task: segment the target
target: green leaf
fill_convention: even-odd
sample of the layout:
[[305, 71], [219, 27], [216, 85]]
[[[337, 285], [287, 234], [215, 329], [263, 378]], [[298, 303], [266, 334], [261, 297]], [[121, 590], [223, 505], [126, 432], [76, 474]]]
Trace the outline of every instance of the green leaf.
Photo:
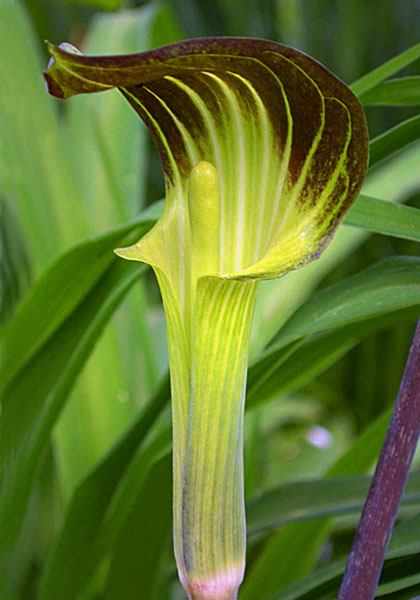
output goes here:
[[[291, 522], [309, 519], [361, 513], [371, 481], [370, 476], [351, 476], [293, 482], [285, 484], [274, 490], [265, 493], [247, 505], [247, 520], [249, 534], [258, 533], [265, 530], [269, 530]], [[420, 472], [410, 475], [402, 502], [402, 506], [418, 505], [420, 501]]]
[[320, 521], [315, 520], [310, 522], [292, 523], [272, 535], [247, 574], [241, 593], [240, 600], [251, 600], [257, 597], [262, 600], [268, 599], [277, 590], [294, 580], [303, 577], [312, 570], [317, 559], [320, 546], [324, 543], [329, 526]]
[[[267, 597], [276, 590], [309, 573], [314, 566], [320, 549], [331, 527], [331, 519], [314, 519], [310, 521], [290, 523], [279, 532], [275, 534], [247, 577], [242, 590], [243, 600], [254, 598], [257, 590], [264, 590]], [[372, 464], [379, 454], [392, 412], [391, 406], [361, 433], [353, 444], [328, 470], [327, 477], [334, 477], [346, 475], [355, 475], [365, 472]], [[291, 542], [297, 550], [290, 557]], [[419, 316], [417, 308], [412, 320], [415, 322]], [[300, 552], [301, 561], [296, 562], [296, 552]], [[341, 336], [340, 330], [335, 330], [335, 336]], [[289, 598], [300, 598], [300, 594]], [[296, 588], [300, 590], [300, 584], [296, 584]], [[312, 598], [324, 598], [316, 595]], [[307, 540], [311, 540], [311, 544], [307, 544]], [[337, 590], [340, 582], [336, 582]], [[312, 581], [310, 576], [307, 581]], [[294, 584], [290, 589], [295, 589]]]
[[411, 76], [387, 81], [383, 82], [363, 93], [359, 95], [359, 99], [363, 106], [372, 105], [407, 105], [420, 104], [420, 76]]
[[4, 326], [5, 322], [11, 317], [28, 286], [31, 278], [31, 267], [27, 249], [22, 233], [14, 215], [5, 199], [0, 196], [0, 309], [0, 326]]
[[389, 161], [385, 161], [375, 169], [369, 171], [363, 187], [363, 194], [374, 197], [383, 199], [397, 203], [403, 203], [404, 199], [411, 198], [418, 188], [418, 178], [415, 169], [413, 168], [416, 163], [420, 145], [420, 141], [411, 145], [394, 155]]
[[[30, 253], [35, 276], [56, 254], [60, 247], [60, 224], [62, 211], [58, 215], [54, 200], [58, 196], [55, 184], [62, 174], [62, 169], [56, 169], [62, 155], [57, 115], [54, 104], [46, 94], [39, 73], [41, 63], [39, 49], [31, 24], [21, 2], [6, 0], [0, 3], [0, 22], [6, 24], [0, 37], [0, 52], [9, 59], [0, 63], [0, 167], [0, 180], [2, 192], [13, 202], [14, 210], [23, 233]], [[72, 183], [64, 174], [65, 184], [62, 189], [71, 197]], [[27, 143], [28, 139], [36, 140], [36, 151]], [[55, 170], [54, 178], [49, 176]], [[20, 99], [17, 105], [16, 98]]]
[[370, 143], [370, 152], [369, 167], [372, 168], [408, 145], [418, 140], [420, 136], [420, 114], [407, 120], [373, 139]]
[[40, 600], [58, 597], [69, 600], [81, 592], [92, 577], [105, 554], [111, 551], [113, 545], [118, 538], [133, 507], [140, 497], [151, 468], [162, 456], [168, 453], [167, 445], [162, 446], [161, 440], [170, 435], [170, 427], [163, 431], [163, 437], [154, 438], [147, 448], [143, 443], [169, 399], [169, 382], [167, 376], [158, 390], [141, 412], [136, 421], [104, 458], [81, 483], [76, 490], [67, 511], [64, 523], [52, 552], [40, 586]]
[[172, 513], [171, 456], [166, 456], [156, 464], [145, 481], [143, 487], [144, 491], [138, 498], [124, 524], [120, 529], [118, 539], [115, 546], [109, 572], [108, 583], [104, 596], [106, 600], [137, 600], [141, 589], [142, 599], [161, 600], [166, 596], [161, 589], [165, 571], [164, 561], [170, 537]]
[[[0, 585], [7, 584], [8, 575], [14, 571], [8, 563], [12, 557], [10, 549], [19, 533], [30, 493], [36, 478], [41, 458], [46, 448], [51, 431], [76, 377], [106, 322], [130, 287], [138, 278], [141, 272], [137, 269], [122, 273], [117, 270], [103, 277], [100, 283], [92, 292], [95, 297], [87, 297], [86, 304], [79, 307], [76, 327], [75, 319], [71, 319], [61, 329], [58, 336], [52, 339], [25, 369], [18, 380], [13, 380], [11, 387], [6, 389], [8, 404], [3, 407], [2, 426], [5, 469], [7, 476], [3, 478], [0, 502], [0, 522], [3, 536], [1, 541], [0, 554], [2, 558], [7, 557], [2, 567], [1, 580]], [[25, 399], [25, 419], [17, 420], [16, 412]], [[19, 437], [15, 438], [13, 434], [19, 427]], [[22, 440], [22, 432], [30, 432]], [[28, 394], [30, 389], [35, 389], [32, 395]], [[94, 300], [101, 304], [95, 305]], [[33, 401], [33, 406], [27, 402]]]
[[[288, 321], [259, 360], [260, 364], [264, 360], [266, 367], [269, 361], [275, 362], [281, 355], [277, 353], [289, 344], [307, 336], [347, 325], [369, 318], [373, 318], [386, 313], [418, 304], [420, 300], [420, 287], [419, 282], [420, 260], [414, 257], [397, 257], [386, 259], [339, 283], [318, 293], [308, 300]], [[252, 389], [252, 382], [249, 381], [249, 393]]]
[[[331, 519], [314, 519], [307, 522], [298, 522], [289, 524], [273, 537], [245, 581], [242, 593], [244, 600], [255, 597], [256, 590], [261, 589], [267, 590], [267, 596], [291, 582], [309, 573], [314, 566], [320, 549], [331, 527]], [[392, 407], [387, 410], [359, 436], [353, 444], [329, 469], [327, 473], [327, 477], [335, 477], [345, 475], [355, 475], [363, 472], [372, 465], [380, 450], [392, 412]], [[297, 549], [291, 558], [289, 552], [291, 541]], [[302, 560], [296, 564], [295, 557], [299, 551]], [[418, 315], [417, 308], [412, 320], [416, 322]], [[280, 568], [274, 567], [281, 556]], [[340, 330], [335, 330], [335, 336], [341, 336]], [[307, 540], [311, 540], [311, 544], [306, 546]], [[312, 361], [312, 352], [310, 356]]]
[[345, 218], [344, 224], [357, 227], [361, 227], [373, 232], [395, 237], [416, 241], [420, 241], [420, 210], [413, 207], [395, 203], [363, 195], [359, 195], [359, 197], [350, 209]]
[[[283, 589], [271, 597], [271, 600], [311, 600], [335, 597], [338, 591], [340, 583], [340, 577], [344, 571], [346, 564], [345, 558], [324, 569], [318, 571], [301, 581], [288, 587]], [[402, 558], [408, 556], [412, 557], [414, 565], [418, 565], [418, 561], [420, 546], [420, 514], [403, 522], [395, 528], [390, 542], [387, 554], [382, 577], [387, 576], [387, 570], [393, 567], [391, 559]]]
[[107, 10], [111, 11], [120, 9], [123, 5], [123, 0], [60, 0], [63, 2], [69, 3], [84, 4], [96, 9]]
[[315, 336], [265, 358], [263, 356], [261, 362], [252, 363], [249, 372], [249, 390], [247, 398], [248, 406], [251, 407], [271, 399], [278, 398], [281, 394], [290, 393], [309, 383], [312, 379], [322, 373], [344, 355], [359, 342], [373, 332], [384, 329], [396, 323], [403, 322], [415, 322], [419, 311], [418, 304], [411, 307], [350, 324]]
[[420, 574], [418, 571], [418, 566], [419, 554], [402, 559], [397, 559], [386, 564], [382, 581], [384, 582], [379, 585], [376, 593], [376, 597], [381, 597], [385, 596], [386, 600], [401, 600], [405, 598], [409, 600], [418, 600], [418, 596], [414, 596], [415, 592], [420, 592]]
[[[418, 316], [419, 295], [417, 270], [420, 266], [417, 258], [386, 260], [315, 295], [292, 316], [280, 332], [272, 345], [260, 359], [252, 364], [249, 370], [247, 404], [248, 408], [268, 398], [278, 397], [309, 381], [371, 331], [385, 326], [394, 319], [400, 320], [403, 315], [400, 310], [415, 321]], [[247, 576], [242, 591], [243, 600], [253, 598], [257, 592], [261, 598], [267, 598], [273, 591], [310, 572], [329, 527], [328, 522], [316, 521], [307, 524], [303, 523], [292, 524], [274, 536]], [[363, 472], [375, 458], [385, 433], [389, 415], [385, 415], [374, 429], [356, 443], [355, 448], [338, 462], [330, 474], [341, 475]], [[291, 556], [291, 543], [302, 559], [297, 562]], [[302, 556], [302, 549], [309, 538], [312, 542]], [[285, 557], [281, 561], [281, 567], [275, 566], [280, 556]], [[374, 294], [379, 290], [383, 291], [380, 297]], [[412, 310], [409, 306], [411, 301], [416, 305]], [[416, 272], [411, 279], [413, 266]], [[405, 287], [406, 282], [413, 295]]]
[[420, 57], [420, 43], [418, 43], [413, 46], [399, 55], [391, 59], [365, 75], [352, 84], [351, 87], [352, 91], [358, 96], [360, 96], [386, 79], [409, 65]]
[[[4, 333], [5, 359], [1, 367], [0, 386], [5, 386], [62, 324], [94, 286], [114, 260], [113, 250], [119, 241], [129, 236], [133, 238], [146, 231], [153, 225], [161, 206], [157, 205], [151, 211], [138, 217], [133, 223], [126, 224], [116, 229], [79, 244], [65, 253], [52, 263], [45, 272], [36, 282], [16, 315]], [[89, 256], [89, 265], [86, 261]]]
[[[149, 217], [142, 217], [133, 224], [79, 245], [56, 261], [36, 285], [6, 330], [6, 348], [14, 356], [17, 363], [10, 363], [13, 373], [3, 372], [5, 385], [2, 415], [1, 458], [7, 476], [2, 479], [0, 514], [2, 534], [0, 555], [12, 559], [10, 551], [19, 532], [39, 463], [55, 422], [77, 375], [81, 369], [105, 324], [143, 269], [126, 268], [114, 257], [111, 250], [115, 243], [145, 231], [150, 227]], [[79, 279], [84, 283], [71, 300], [70, 284]], [[8, 565], [5, 559], [2, 572], [3, 585], [8, 585]], [[92, 268], [92, 255], [97, 259], [98, 269]], [[46, 333], [41, 328], [46, 322], [49, 326]], [[63, 313], [61, 303], [56, 301], [59, 296], [64, 306]], [[22, 357], [18, 355], [21, 350], [27, 350]], [[42, 319], [50, 317], [51, 324]], [[63, 280], [63, 272], [69, 279]]]
[[[269, 598], [277, 590], [292, 582], [305, 576], [314, 568], [320, 549], [326, 538], [331, 527], [331, 519], [315, 519], [310, 521], [292, 522], [273, 535], [248, 574], [243, 586], [242, 593], [243, 600], [251, 600], [258, 593], [261, 598]], [[379, 453], [392, 410], [388, 410], [365, 430], [353, 444], [333, 465], [327, 472], [327, 477], [360, 474], [368, 469]], [[301, 560], [296, 561], [298, 553]]]

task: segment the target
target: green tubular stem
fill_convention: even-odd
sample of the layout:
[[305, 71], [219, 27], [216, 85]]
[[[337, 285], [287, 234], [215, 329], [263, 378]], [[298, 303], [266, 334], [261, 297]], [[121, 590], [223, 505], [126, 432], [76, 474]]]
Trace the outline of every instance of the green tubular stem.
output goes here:
[[[173, 389], [174, 465], [174, 546], [181, 581], [191, 600], [234, 600], [242, 580], [245, 563], [245, 532], [242, 448], [244, 399], [249, 336], [256, 294], [256, 284], [222, 280], [216, 277], [203, 277], [198, 281], [192, 325], [192, 343], [189, 397], [185, 399], [176, 396], [186, 388], [177, 383], [180, 353], [171, 357]], [[171, 327], [168, 319], [169, 338], [178, 335]], [[188, 412], [185, 430], [185, 407]]]

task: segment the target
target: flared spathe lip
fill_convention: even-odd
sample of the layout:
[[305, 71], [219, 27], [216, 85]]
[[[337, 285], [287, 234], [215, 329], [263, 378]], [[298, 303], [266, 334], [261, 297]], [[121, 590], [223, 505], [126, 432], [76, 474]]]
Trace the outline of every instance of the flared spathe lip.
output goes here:
[[[56, 45], [45, 39], [50, 54], [59, 53], [63, 55], [74, 54], [78, 56], [79, 62], [88, 66], [95, 65], [99, 58], [104, 67], [112, 69], [116, 67], [121, 68], [132, 66], [138, 62], [139, 58], [144, 62], [150, 61], [154, 62], [160, 60], [164, 62], [171, 59], [175, 59], [186, 54], [195, 55], [216, 53], [217, 54], [224, 54], [227, 49], [232, 56], [239, 56], [255, 58], [267, 51], [279, 52], [280, 49], [287, 57], [290, 53], [290, 57], [298, 55], [305, 57], [313, 63], [317, 64], [320, 69], [326, 73], [333, 74], [324, 65], [304, 52], [293, 47], [284, 45], [276, 41], [255, 37], [227, 36], [209, 36], [188, 39], [141, 52], [121, 55], [86, 55], [82, 53], [74, 46], [66, 42]], [[52, 57], [44, 74], [50, 80], [48, 71], [53, 65], [54, 58]], [[334, 75], [337, 80], [341, 80]]]
[[[165, 65], [169, 62], [185, 56], [216, 55], [260, 59], [264, 53], [269, 52], [279, 53], [291, 60], [299, 58], [312, 65], [316, 65], [318, 71], [331, 81], [335, 81], [345, 92], [347, 99], [353, 98], [354, 106], [360, 106], [357, 98], [342, 80], [334, 74], [321, 63], [304, 52], [291, 46], [287, 46], [278, 42], [256, 37], [210, 36], [193, 38], [177, 42], [142, 52], [119, 55], [86, 55], [82, 53], [73, 45], [66, 42], [56, 45], [47, 40], [45, 42], [51, 55], [52, 55], [47, 68], [43, 73], [49, 93], [60, 98], [66, 98], [82, 92], [75, 90], [70, 93], [69, 89], [64, 90], [59, 86], [50, 72], [54, 65], [54, 55], [60, 55], [67, 58], [71, 55], [77, 57], [76, 63], [90, 67], [97, 65], [99, 60], [104, 69], [111, 71], [118, 69], [126, 70], [141, 63], [146, 64], [150, 63], [156, 71], [159, 62]], [[110, 82], [108, 87], [118, 87], [118, 82]]]

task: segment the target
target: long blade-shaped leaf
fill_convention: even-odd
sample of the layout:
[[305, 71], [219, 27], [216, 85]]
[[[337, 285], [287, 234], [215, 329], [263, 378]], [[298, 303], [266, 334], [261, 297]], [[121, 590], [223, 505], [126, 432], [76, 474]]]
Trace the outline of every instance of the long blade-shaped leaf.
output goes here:
[[[270, 597], [270, 600], [312, 600], [335, 597], [338, 591], [340, 581], [340, 577], [344, 571], [346, 562], [344, 559], [326, 568], [316, 572], [312, 575], [297, 583], [283, 589]], [[418, 564], [420, 545], [420, 514], [397, 526], [394, 531], [388, 550], [387, 556], [387, 560], [413, 555], [414, 565]], [[384, 568], [384, 575], [386, 575], [388, 565], [386, 560]]]
[[383, 82], [358, 96], [363, 106], [370, 105], [407, 105], [420, 104], [420, 76], [411, 76], [387, 81]]
[[53, 551], [40, 587], [40, 598], [46, 600], [56, 595], [68, 600], [81, 594], [107, 556], [113, 553], [126, 523], [136, 504], [147, 491], [145, 487], [147, 479], [157, 462], [170, 454], [170, 429], [166, 418], [149, 430], [162, 410], [162, 405], [167, 399], [167, 383], [165, 383], [140, 417], [137, 422], [121, 440], [110, 454], [78, 488], [69, 509], [68, 516]]
[[[6, 0], [0, 4], [0, 22], [4, 24], [0, 42], [0, 52], [9, 59], [0, 64], [0, 177], [2, 192], [13, 200], [15, 211], [29, 248], [35, 273], [49, 261], [59, 248], [59, 218], [56, 210], [46, 167], [48, 151], [59, 149], [60, 138], [57, 117], [53, 104], [45, 94], [38, 73], [40, 63], [38, 54], [39, 49], [28, 18], [21, 3]], [[57, 156], [55, 152], [51, 152], [51, 162], [55, 162]], [[20, 98], [19, 110], [16, 110], [16, 98]], [[27, 143], [28, 139], [34, 140], [32, 144]], [[43, 135], [49, 130], [50, 136]], [[35, 112], [38, 118], [32, 118]]]
[[420, 210], [413, 207], [395, 203], [363, 195], [360, 195], [346, 216], [344, 223], [348, 225], [365, 228], [373, 232], [415, 241], [420, 241]]
[[[257, 590], [261, 590], [258, 594], [263, 598], [271, 598], [272, 594], [292, 581], [309, 573], [313, 568], [321, 546], [329, 532], [331, 525], [331, 521], [327, 519], [315, 519], [307, 522], [290, 523], [279, 532], [274, 534], [268, 545], [255, 563], [247, 578], [243, 591], [244, 600], [250, 600], [255, 597]], [[369, 426], [347, 451], [335, 463], [328, 471], [328, 476], [347, 475], [353, 475], [365, 472], [377, 456], [389, 421], [390, 411], [387, 411]], [[302, 548], [307, 540], [311, 540], [309, 551], [305, 551], [303, 560], [296, 564], [295, 554], [290, 556], [289, 551], [291, 540], [296, 553]], [[276, 567], [278, 555], [284, 557], [279, 566]]]
[[369, 164], [371, 168], [379, 164], [384, 160], [408, 145], [417, 141], [420, 136], [420, 116], [415, 116], [399, 124], [393, 128], [373, 139], [370, 144], [370, 157]]
[[[116, 261], [112, 251], [116, 244], [127, 237], [135, 237], [152, 226], [161, 208], [158, 204], [129, 224], [81, 243], [65, 253], [48, 267], [43, 276], [38, 279], [16, 315], [4, 332], [3, 342], [5, 350], [5, 360], [1, 367], [1, 386], [6, 385], [61, 325], [83, 299], [88, 294], [111, 263]], [[93, 257], [92, 264], [86, 266], [86, 259], [89, 255]], [[77, 279], [77, 286], [73, 285]]]
[[[154, 388], [161, 367], [152, 334], [156, 321], [151, 321], [151, 314], [144, 282], [139, 280], [135, 292], [128, 297], [118, 315], [106, 329], [73, 391], [69, 402], [54, 431], [54, 444], [60, 489], [65, 499], [69, 498], [75, 486], [126, 427]], [[79, 192], [77, 202], [72, 201], [72, 210], [81, 214], [89, 232], [108, 229], [133, 218], [144, 202], [148, 155], [146, 145], [148, 132], [135, 113], [129, 110], [123, 97], [116, 90], [106, 94], [89, 96], [66, 106], [59, 123], [65, 140], [66, 162], [77, 181]], [[172, 34], [165, 18], [166, 10], [164, 4], [156, 3], [135, 10], [94, 15], [83, 41], [85, 49], [93, 54], [103, 54], [108, 47], [117, 55], [155, 46], [162, 35]], [[118, 410], [114, 413], [116, 398], [124, 399], [125, 412]], [[114, 366], [104, 372], [103, 364]], [[135, 351], [139, 338], [143, 342]]]
[[375, 86], [409, 65], [416, 60], [420, 58], [420, 43], [418, 43], [413, 46], [399, 55], [391, 59], [365, 75], [351, 85], [351, 88], [356, 95], [360, 96]]
[[[143, 599], [158, 600], [168, 596], [166, 582], [164, 561], [168, 545], [171, 521], [171, 456], [164, 456], [153, 469], [144, 484], [144, 493], [140, 495], [120, 532], [112, 559], [105, 595], [105, 600], [138, 600], [140, 589]], [[165, 592], [160, 589], [163, 580]], [[142, 561], [138, 561], [139, 552], [142, 556]], [[143, 552], [146, 547], [148, 552]]]
[[[80, 305], [77, 317], [77, 327], [72, 319], [61, 328], [58, 340], [53, 338], [27, 367], [17, 382], [13, 379], [13, 387], [6, 389], [8, 404], [3, 408], [2, 421], [2, 446], [6, 449], [2, 456], [5, 460], [5, 471], [0, 492], [0, 523], [2, 534], [0, 553], [2, 561], [0, 582], [1, 588], [8, 591], [9, 577], [14, 571], [9, 562], [13, 559], [12, 548], [20, 531], [28, 499], [37, 474], [40, 461], [53, 427], [58, 417], [74, 381], [107, 321], [131, 286], [138, 278], [141, 271], [135, 270], [130, 272], [120, 273], [107, 273], [93, 292], [96, 305], [92, 297], [88, 297], [84, 306]], [[26, 421], [16, 419], [16, 412], [22, 399], [33, 399], [34, 405], [31, 411], [26, 410]], [[29, 429], [30, 433], [23, 439], [14, 439], [14, 431], [20, 431]], [[33, 389], [37, 389], [35, 393], [28, 393]]]
[[[97, 562], [103, 555], [94, 551], [98, 536], [105, 537], [102, 533], [109, 518], [112, 499], [126, 476], [127, 470], [141, 444], [169, 399], [169, 380], [166, 376], [160, 387], [141, 412], [130, 429], [126, 432], [105, 457], [82, 482], [76, 490], [69, 506], [64, 524], [53, 549], [41, 583], [40, 598], [61, 597], [59, 598], [73, 597], [81, 591], [86, 583], [91, 578], [97, 567]], [[134, 492], [138, 495], [143, 482], [137, 481]]]
[[31, 268], [27, 248], [15, 216], [9, 205], [4, 198], [0, 197], [0, 254], [1, 258], [0, 265], [0, 326], [4, 326], [5, 322], [10, 318], [17, 306], [27, 288], [30, 281]]
[[348, 352], [352, 348], [372, 333], [389, 327], [397, 323], [404, 322], [411, 323], [417, 320], [419, 303], [409, 307], [376, 316], [316, 335], [306, 340], [302, 340], [271, 355], [266, 360], [262, 357], [261, 363], [252, 364], [249, 371], [249, 382], [248, 405], [253, 406], [283, 394], [292, 392], [309, 383]]
[[391, 259], [387, 259], [317, 294], [306, 303], [292, 316], [266, 351], [267, 357], [291, 343], [303, 337], [337, 327], [341, 327], [360, 320], [384, 314], [390, 311], [415, 305], [419, 302], [419, 284], [418, 275], [420, 268], [420, 261], [414, 257], [397, 257]]
[[[247, 517], [249, 533], [256, 533], [275, 528], [290, 522], [321, 517], [326, 517], [350, 514], [360, 514], [364, 504], [371, 480], [370, 476], [355, 476], [351, 477], [331, 478], [319, 480], [309, 480], [287, 483], [275, 490], [269, 491], [247, 505]], [[419, 505], [420, 501], [420, 472], [414, 472], [409, 477], [402, 506]]]
[[[7, 373], [2, 412], [1, 458], [4, 476], [2, 483], [0, 504], [2, 573], [2, 584], [6, 589], [9, 584], [11, 549], [19, 533], [31, 489], [37, 472], [37, 468], [51, 431], [74, 381], [105, 324], [133, 283], [137, 280], [141, 270], [122, 268], [117, 259], [113, 257], [109, 244], [114, 245], [115, 241], [130, 238], [129, 233], [144, 231], [151, 225], [149, 220], [141, 219], [139, 223], [77, 247], [52, 266], [16, 315], [6, 333], [7, 348], [12, 352], [17, 350], [13, 345], [14, 338], [10, 333], [15, 327], [27, 341], [30, 352], [19, 363], [11, 376]], [[82, 293], [76, 297], [72, 307], [67, 303], [68, 313], [62, 318], [60, 305], [51, 300], [53, 290], [66, 301], [66, 294], [63, 285], [61, 262], [71, 282], [85, 270], [90, 272], [86, 256], [91, 256], [91, 251], [95, 252], [102, 269], [100, 274], [93, 268], [90, 278], [86, 275]], [[32, 322], [36, 322], [41, 307], [47, 306], [50, 300], [49, 314], [52, 324], [46, 335], [36, 339], [39, 329]], [[22, 329], [22, 323], [28, 323], [28, 330]]]

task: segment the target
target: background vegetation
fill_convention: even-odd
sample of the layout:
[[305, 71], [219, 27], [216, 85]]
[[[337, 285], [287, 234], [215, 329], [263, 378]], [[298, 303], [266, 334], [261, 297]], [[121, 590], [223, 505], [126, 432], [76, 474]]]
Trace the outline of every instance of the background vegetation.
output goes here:
[[[173, 0], [146, 3], [115, 0], [87, 0], [76, 3], [63, 0], [0, 0], [0, 158], [2, 331], [4, 337], [1, 460], [3, 484], [0, 506], [0, 597], [6, 600], [176, 599], [184, 597], [175, 575], [171, 546], [171, 484], [167, 365], [164, 317], [157, 288], [149, 270], [113, 257], [112, 249], [138, 239], [152, 224], [160, 208], [153, 204], [164, 196], [160, 162], [142, 123], [117, 92], [74, 99], [64, 105], [47, 96], [41, 74], [48, 60], [42, 40], [70, 41], [87, 52], [104, 54], [136, 52], [186, 38], [210, 35], [239, 35], [271, 38], [309, 53], [349, 83], [419, 41], [420, 3], [407, 0], [258, 0]], [[248, 500], [249, 546], [248, 569], [239, 599], [334, 599], [368, 484], [367, 474], [375, 462], [398, 387], [420, 306], [418, 243], [420, 236], [419, 118], [420, 86], [416, 78], [393, 103], [377, 95], [364, 97], [371, 139], [409, 118], [405, 143], [396, 139], [374, 146], [374, 161], [362, 193], [415, 208], [407, 213], [378, 204], [357, 218], [366, 229], [344, 226], [321, 260], [280, 280], [262, 284], [253, 331], [246, 428], [246, 491]], [[412, 473], [378, 593], [380, 598], [415, 598], [420, 594], [420, 473]], [[419, 74], [419, 60], [397, 76]]]

